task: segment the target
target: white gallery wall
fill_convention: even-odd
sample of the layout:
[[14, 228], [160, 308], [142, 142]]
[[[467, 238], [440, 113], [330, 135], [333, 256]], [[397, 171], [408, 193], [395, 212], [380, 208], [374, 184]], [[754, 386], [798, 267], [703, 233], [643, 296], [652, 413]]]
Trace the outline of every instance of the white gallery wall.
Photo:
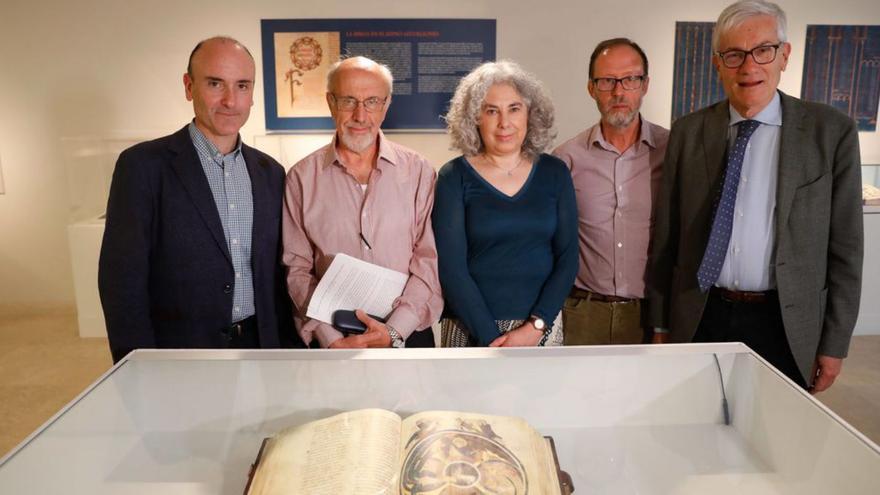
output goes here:
[[[448, 0], [444, 1], [254, 0], [248, 2], [193, 0], [113, 1], [109, 0], [49, 1], [0, 0], [0, 159], [6, 194], [0, 194], [0, 315], [74, 307], [72, 272], [67, 241], [67, 224], [101, 212], [105, 172], [113, 166], [105, 158], [133, 140], [156, 137], [176, 131], [192, 117], [192, 109], [183, 96], [182, 77], [189, 52], [196, 41], [219, 33], [234, 36], [250, 47], [257, 59], [258, 84], [251, 119], [242, 132], [246, 143], [263, 143], [269, 152], [289, 162], [326, 142], [327, 134], [279, 139], [265, 136], [262, 85], [258, 82], [262, 71], [259, 20], [265, 18], [497, 18], [499, 57], [517, 60], [545, 82], [556, 103], [559, 140], [567, 138], [598, 119], [598, 114], [585, 92], [587, 56], [598, 41], [615, 36], [629, 36], [644, 46], [650, 61], [651, 84], [642, 112], [650, 120], [668, 126], [670, 119], [675, 21], [713, 21], [728, 1], [594, 1]], [[880, 11], [875, 0], [790, 0], [778, 2], [788, 11], [793, 55], [780, 89], [797, 96], [800, 92], [806, 24], [880, 24]], [[414, 134], [394, 138], [423, 152], [437, 167], [453, 155], [443, 134]], [[880, 134], [860, 133], [863, 163], [880, 163]]]

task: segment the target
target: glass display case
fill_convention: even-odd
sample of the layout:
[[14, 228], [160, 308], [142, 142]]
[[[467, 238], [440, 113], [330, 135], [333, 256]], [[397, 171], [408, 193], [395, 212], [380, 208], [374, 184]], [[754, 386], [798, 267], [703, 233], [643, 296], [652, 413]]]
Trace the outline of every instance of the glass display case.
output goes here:
[[880, 165], [869, 165], [867, 164], [862, 166], [863, 201], [865, 213], [880, 213]]
[[0, 462], [0, 493], [177, 494], [241, 494], [262, 439], [282, 429], [350, 410], [372, 407], [388, 409], [404, 417], [415, 412], [440, 409], [522, 417], [542, 434], [554, 437], [561, 467], [572, 476], [576, 493], [652, 494], [815, 493], [856, 494], [875, 493], [880, 483], [880, 448], [740, 344], [692, 344], [688, 345], [582, 347], [536, 349], [479, 349], [183, 351], [141, 350], [129, 355]]

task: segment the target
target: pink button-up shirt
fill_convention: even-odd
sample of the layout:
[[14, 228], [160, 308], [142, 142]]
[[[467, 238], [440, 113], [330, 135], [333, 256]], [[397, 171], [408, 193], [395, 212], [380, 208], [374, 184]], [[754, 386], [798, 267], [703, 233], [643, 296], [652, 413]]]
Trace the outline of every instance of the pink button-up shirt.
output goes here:
[[413, 151], [389, 141], [380, 132], [378, 161], [365, 189], [345, 169], [336, 153], [335, 140], [306, 157], [289, 170], [286, 181], [285, 204], [282, 221], [283, 245], [282, 261], [288, 267], [287, 284], [289, 293], [297, 308], [295, 321], [298, 332], [308, 345], [315, 337], [323, 348], [343, 336], [329, 324], [306, 318], [308, 304], [318, 282], [329, 267], [335, 254], [340, 253], [410, 275], [402, 295], [395, 301], [387, 322], [405, 339], [415, 330], [428, 327], [439, 318], [443, 305], [438, 275], [437, 255], [430, 218], [432, 209], [436, 173], [422, 156]]
[[575, 283], [576, 287], [602, 294], [631, 298], [643, 298], [645, 286], [645, 274], [653, 215], [654, 199], [658, 197], [662, 164], [668, 139], [668, 130], [641, 119], [639, 139], [622, 154], [604, 139], [599, 123], [559, 146], [553, 153], [568, 164], [572, 174], [578, 207], [580, 259], [579, 270]]

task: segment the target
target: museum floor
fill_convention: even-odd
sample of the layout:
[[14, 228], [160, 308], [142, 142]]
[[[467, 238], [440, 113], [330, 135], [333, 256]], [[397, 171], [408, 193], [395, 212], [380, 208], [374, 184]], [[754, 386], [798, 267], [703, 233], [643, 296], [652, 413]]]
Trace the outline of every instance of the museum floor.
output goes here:
[[[110, 367], [111, 361], [105, 339], [82, 339], [78, 337], [75, 316], [70, 313], [38, 316], [0, 318], [0, 421], [0, 456], [9, 451]], [[843, 374], [829, 391], [819, 395], [819, 399], [875, 442], [880, 443], [880, 336], [854, 336], [849, 358], [845, 362]]]

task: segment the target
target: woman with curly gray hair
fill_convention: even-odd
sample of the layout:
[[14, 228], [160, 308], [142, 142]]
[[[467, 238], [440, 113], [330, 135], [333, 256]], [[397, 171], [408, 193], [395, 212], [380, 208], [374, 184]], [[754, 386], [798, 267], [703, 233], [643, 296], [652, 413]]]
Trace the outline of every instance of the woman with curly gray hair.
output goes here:
[[578, 264], [577, 214], [571, 175], [562, 161], [543, 152], [554, 138], [552, 104], [540, 82], [511, 61], [484, 63], [460, 81], [446, 118], [453, 146], [464, 154], [444, 165], [438, 175], [432, 221], [437, 244], [440, 279], [446, 303], [441, 328], [442, 346], [529, 346], [562, 343], [561, 328], [554, 323], [576, 275]]

